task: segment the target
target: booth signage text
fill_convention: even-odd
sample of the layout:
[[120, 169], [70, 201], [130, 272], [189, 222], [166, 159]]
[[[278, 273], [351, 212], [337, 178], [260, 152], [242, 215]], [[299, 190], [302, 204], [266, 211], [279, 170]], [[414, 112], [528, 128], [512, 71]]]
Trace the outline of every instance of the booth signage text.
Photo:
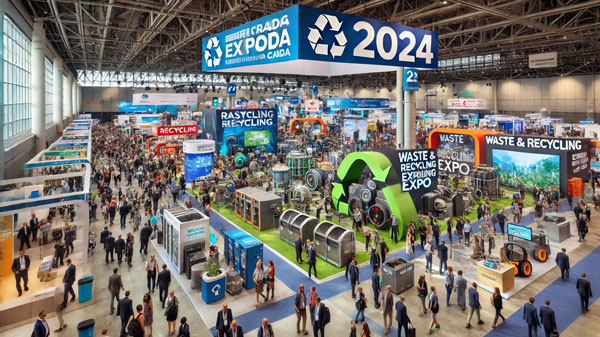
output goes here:
[[410, 150], [400, 151], [398, 153], [400, 164], [402, 191], [406, 192], [414, 190], [430, 188], [438, 176], [437, 159], [436, 150], [428, 149], [426, 150]]
[[168, 136], [185, 135], [198, 134], [198, 129], [197, 125], [179, 125], [177, 126], [157, 126], [152, 128], [156, 128], [156, 136]]
[[448, 104], [448, 109], [455, 109], [476, 110], [487, 110], [487, 101], [483, 99], [448, 99], [447, 106]]
[[328, 98], [330, 99], [325, 99], [325, 103], [328, 108], [333, 109], [389, 109], [390, 105], [390, 99], [376, 98]]
[[418, 76], [418, 69], [410, 68], [405, 68], [404, 70], [403, 85], [403, 90], [406, 91], [418, 91], [419, 89]]
[[548, 52], [550, 53], [530, 54], [529, 57], [529, 68], [546, 68], [557, 67], [557, 52]]
[[305, 101], [305, 106], [304, 108], [306, 112], [319, 112], [320, 110], [320, 101], [318, 100], [308, 99], [306, 100]]
[[236, 96], [237, 86], [234, 84], [229, 83], [226, 88], [227, 96], [230, 97], [234, 97]]
[[469, 175], [475, 163], [475, 144], [472, 136], [471, 135], [439, 133], [439, 141], [437, 149], [438, 161], [439, 170], [452, 174], [459, 174], [465, 176]]
[[274, 118], [277, 112], [273, 109], [253, 109], [251, 110], [220, 110], [221, 120], [221, 127], [224, 128], [235, 127], [239, 126], [246, 127], [271, 126], [274, 124]]
[[133, 105], [196, 105], [198, 102], [198, 93], [149, 93], [139, 93], [133, 94]]
[[540, 149], [562, 151], [579, 151], [583, 149], [583, 143], [581, 139], [565, 139], [555, 138], [533, 137], [507, 136], [501, 135], [485, 135], [485, 141], [487, 145], [503, 146], [516, 147], [530, 149]]

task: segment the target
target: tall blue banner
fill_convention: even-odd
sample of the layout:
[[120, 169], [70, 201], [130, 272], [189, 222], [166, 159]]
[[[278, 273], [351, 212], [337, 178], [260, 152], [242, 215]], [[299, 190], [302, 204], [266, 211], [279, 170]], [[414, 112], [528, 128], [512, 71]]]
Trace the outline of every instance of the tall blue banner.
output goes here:
[[[243, 72], [286, 73], [296, 73], [329, 75], [333, 72], [337, 74], [345, 74], [380, 71], [388, 71], [393, 67], [437, 68], [438, 60], [438, 34], [434, 32], [402, 25], [300, 5], [295, 5], [284, 10], [203, 39], [202, 66], [204, 71], [222, 71], [226, 69], [236, 69]], [[338, 67], [334, 70], [327, 63], [350, 63], [363, 68]], [[286, 62], [280, 65], [274, 65], [281, 62]]]
[[204, 133], [211, 139], [215, 140], [217, 148], [216, 152], [225, 155], [240, 148], [253, 148], [264, 147], [265, 151], [269, 153], [276, 152], [277, 146], [278, 127], [277, 122], [277, 109], [234, 109], [230, 110], [212, 109], [203, 109]]
[[230, 97], [235, 97], [236, 95], [237, 90], [237, 86], [234, 84], [228, 83], [226, 88], [227, 96]]

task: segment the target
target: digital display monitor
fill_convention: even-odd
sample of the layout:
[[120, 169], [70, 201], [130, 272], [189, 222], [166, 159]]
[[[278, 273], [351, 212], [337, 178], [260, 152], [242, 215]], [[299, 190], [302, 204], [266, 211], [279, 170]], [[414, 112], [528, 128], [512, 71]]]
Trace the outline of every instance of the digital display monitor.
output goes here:
[[493, 167], [498, 169], [500, 184], [510, 188], [519, 189], [522, 184], [526, 190], [531, 190], [535, 187], [546, 189], [560, 186], [560, 156], [558, 155], [535, 153], [506, 150], [496, 149], [492, 149], [493, 163]]
[[246, 147], [257, 146], [268, 145], [270, 141], [270, 130], [259, 130], [257, 131], [248, 131], [244, 132], [244, 146]]
[[533, 240], [532, 239], [532, 232], [531, 228], [510, 223], [508, 224], [507, 225], [507, 234], [510, 235], [529, 241]]

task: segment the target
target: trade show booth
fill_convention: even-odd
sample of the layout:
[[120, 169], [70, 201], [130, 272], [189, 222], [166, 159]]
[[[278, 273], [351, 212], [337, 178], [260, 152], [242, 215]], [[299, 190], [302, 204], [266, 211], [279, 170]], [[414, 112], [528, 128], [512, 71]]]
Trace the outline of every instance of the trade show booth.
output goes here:
[[215, 141], [213, 140], [193, 139], [195, 140], [187, 140], [183, 141], [183, 151], [185, 155], [185, 181], [190, 188], [193, 180], [207, 176], [211, 174], [213, 170], [213, 162], [215, 150]]
[[164, 238], [164, 250], [168, 258], [176, 268], [176, 272], [180, 274], [187, 272], [186, 258], [193, 252], [202, 251], [206, 252], [208, 250], [210, 243], [209, 239], [210, 235], [210, 231], [209, 218], [198, 210], [191, 208], [186, 210], [178, 209], [167, 209], [163, 212], [165, 232], [163, 232]]

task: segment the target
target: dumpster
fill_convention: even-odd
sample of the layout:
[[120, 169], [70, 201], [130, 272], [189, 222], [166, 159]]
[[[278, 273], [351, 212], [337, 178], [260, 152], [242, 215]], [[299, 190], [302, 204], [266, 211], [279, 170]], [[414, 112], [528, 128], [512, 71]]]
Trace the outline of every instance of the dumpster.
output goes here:
[[323, 221], [316, 226], [314, 230], [314, 237], [315, 249], [316, 255], [327, 261], [327, 239], [328, 233], [330, 229], [337, 226], [331, 222]]
[[293, 218], [290, 222], [290, 243], [294, 244], [296, 239], [299, 234], [303, 242], [309, 239], [312, 240], [314, 239], [313, 235], [314, 229], [318, 223], [318, 219], [317, 218], [304, 213], [301, 213]]
[[93, 337], [94, 335], [94, 330], [95, 320], [93, 319], [89, 319], [78, 323], [77, 327], [78, 333], [78, 337]]
[[355, 254], [355, 234], [352, 230], [339, 226], [335, 226], [329, 230], [326, 240], [327, 246], [327, 262], [328, 262], [340, 268], [347, 265]]
[[391, 286], [391, 292], [397, 295], [414, 286], [414, 262], [409, 262], [401, 258], [393, 258], [383, 263], [382, 272], [383, 276], [382, 281], [382, 289], [389, 285]]
[[293, 245], [295, 242], [296, 238], [292, 236], [292, 232], [290, 228], [290, 224], [291, 220], [297, 216], [302, 213], [294, 209], [288, 209], [282, 213], [279, 219], [279, 228], [280, 238], [285, 241]]
[[80, 278], [78, 281], [78, 291], [79, 303], [83, 303], [88, 301], [91, 300], [92, 296], [93, 288], [93, 283], [94, 277], [92, 276], [85, 276], [87, 277]]

